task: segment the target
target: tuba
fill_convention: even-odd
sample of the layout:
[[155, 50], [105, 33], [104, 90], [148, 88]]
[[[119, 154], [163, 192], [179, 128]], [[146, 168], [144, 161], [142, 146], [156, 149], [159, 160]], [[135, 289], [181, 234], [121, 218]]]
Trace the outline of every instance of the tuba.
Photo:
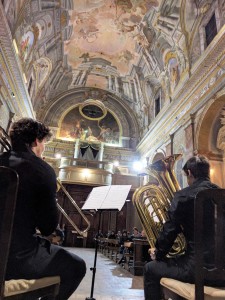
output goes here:
[[[90, 222], [83, 213], [76, 202], [75, 201], [67, 191], [66, 189], [58, 178], [57, 179], [57, 192], [58, 192], [60, 188], [65, 194], [77, 211], [81, 216], [86, 223], [87, 225], [85, 229], [81, 231], [78, 227], [68, 215], [65, 211], [59, 204], [57, 201], [57, 207], [58, 209], [64, 216], [75, 230], [76, 231], [80, 234], [78, 235], [86, 236], [86, 234], [90, 227]], [[9, 152], [11, 149], [10, 137], [9, 136], [5, 130], [0, 126], [0, 144], [2, 147], [4, 151]], [[1, 153], [1, 148], [0, 151]]]
[[[150, 178], [150, 182], [146, 185], [136, 189], [132, 199], [134, 205], [136, 209], [143, 227], [145, 231], [147, 239], [151, 247], [154, 248], [156, 240], [163, 225], [168, 219], [168, 214], [167, 212], [169, 208], [175, 192], [180, 190], [180, 187], [175, 175], [174, 170], [174, 164], [176, 160], [182, 156], [180, 154], [176, 154], [165, 158], [164, 160], [159, 160], [152, 164], [147, 167], [147, 171]], [[185, 241], [183, 234], [180, 234], [175, 241], [173, 246], [168, 256], [173, 256], [184, 252], [186, 246]]]

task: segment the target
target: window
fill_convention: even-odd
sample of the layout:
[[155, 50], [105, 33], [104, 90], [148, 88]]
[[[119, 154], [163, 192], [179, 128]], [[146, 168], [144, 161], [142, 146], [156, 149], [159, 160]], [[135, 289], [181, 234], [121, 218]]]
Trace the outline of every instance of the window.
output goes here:
[[217, 34], [217, 29], [216, 22], [215, 13], [214, 13], [209, 21], [205, 27], [206, 41], [206, 45], [208, 46], [212, 41]]
[[157, 97], [155, 100], [155, 118], [157, 116], [160, 111], [160, 97]]

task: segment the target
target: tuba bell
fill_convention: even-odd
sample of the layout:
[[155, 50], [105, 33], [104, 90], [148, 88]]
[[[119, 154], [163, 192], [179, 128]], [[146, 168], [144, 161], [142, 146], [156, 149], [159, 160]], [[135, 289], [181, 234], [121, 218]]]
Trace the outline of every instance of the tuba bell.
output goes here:
[[[175, 175], [174, 170], [174, 164], [181, 156], [181, 154], [176, 154], [165, 158], [164, 160], [160, 160], [148, 166], [147, 170], [150, 180], [148, 184], [136, 189], [132, 199], [134, 205], [136, 209], [143, 227], [145, 231], [147, 239], [151, 247], [154, 248], [156, 240], [163, 225], [168, 219], [168, 214], [167, 212], [169, 208], [175, 192], [180, 190], [180, 187]], [[168, 256], [172, 256], [180, 254], [184, 252], [186, 246], [185, 241], [183, 234], [180, 234], [175, 241], [173, 246]]]

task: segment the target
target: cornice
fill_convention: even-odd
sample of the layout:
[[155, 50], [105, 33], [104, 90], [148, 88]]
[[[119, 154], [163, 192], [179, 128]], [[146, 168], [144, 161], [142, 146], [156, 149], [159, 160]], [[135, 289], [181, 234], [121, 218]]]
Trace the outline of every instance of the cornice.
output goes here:
[[0, 2], [0, 44], [1, 54], [0, 61], [3, 70], [6, 75], [10, 88], [15, 95], [17, 100], [13, 104], [17, 117], [27, 116], [31, 117], [35, 116], [33, 109], [27, 89], [24, 81], [23, 76], [18, 58], [13, 47], [13, 42], [11, 33], [5, 16], [4, 9]]

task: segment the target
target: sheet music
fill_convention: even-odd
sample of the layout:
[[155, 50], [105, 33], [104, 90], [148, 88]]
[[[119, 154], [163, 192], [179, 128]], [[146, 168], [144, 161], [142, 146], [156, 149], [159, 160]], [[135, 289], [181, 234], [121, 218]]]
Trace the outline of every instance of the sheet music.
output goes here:
[[93, 188], [86, 201], [82, 208], [82, 210], [95, 209], [95, 210], [102, 209], [116, 209], [121, 210], [126, 200], [126, 199], [131, 187], [131, 185], [112, 185], [110, 186], [105, 186]]

